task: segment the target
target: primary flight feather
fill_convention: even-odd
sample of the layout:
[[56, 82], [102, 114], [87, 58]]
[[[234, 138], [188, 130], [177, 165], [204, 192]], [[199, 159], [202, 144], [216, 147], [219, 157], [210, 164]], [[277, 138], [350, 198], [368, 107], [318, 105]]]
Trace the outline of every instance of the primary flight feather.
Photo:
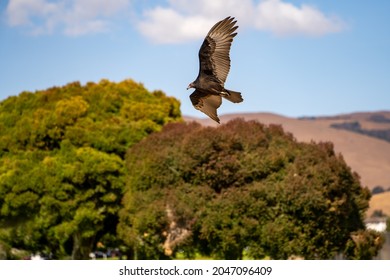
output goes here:
[[230, 69], [230, 58], [229, 53], [233, 39], [237, 34], [235, 31], [238, 27], [233, 17], [228, 17], [216, 23], [209, 31], [199, 51], [199, 73], [195, 81], [189, 84], [188, 88], [195, 88], [195, 91], [190, 95], [190, 99], [194, 107], [207, 115], [216, 122], [220, 123], [217, 113], [217, 110], [220, 106], [222, 102], [222, 97], [234, 103], [238, 103], [243, 101], [242, 97], [240, 92], [229, 90], [223, 87]]

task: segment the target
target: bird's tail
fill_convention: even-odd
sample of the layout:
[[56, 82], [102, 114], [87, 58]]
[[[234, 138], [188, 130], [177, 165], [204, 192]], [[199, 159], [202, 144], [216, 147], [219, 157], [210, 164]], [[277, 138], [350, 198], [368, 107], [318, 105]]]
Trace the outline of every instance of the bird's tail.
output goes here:
[[238, 92], [230, 90], [226, 90], [227, 94], [224, 94], [223, 97], [230, 101], [234, 103], [239, 103], [243, 101], [243, 99], [240, 92]]

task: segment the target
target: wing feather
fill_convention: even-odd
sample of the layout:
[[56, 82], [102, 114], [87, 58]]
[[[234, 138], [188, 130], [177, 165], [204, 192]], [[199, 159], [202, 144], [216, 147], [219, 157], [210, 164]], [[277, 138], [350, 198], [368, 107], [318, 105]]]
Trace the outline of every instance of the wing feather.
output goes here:
[[217, 114], [217, 110], [220, 106], [222, 102], [222, 97], [218, 95], [214, 95], [196, 90], [189, 96], [194, 107], [204, 113], [212, 119], [217, 122], [220, 123], [220, 121]]
[[229, 54], [233, 38], [238, 34], [234, 32], [239, 26], [235, 26], [236, 22], [233, 17], [228, 17], [223, 20], [217, 23], [211, 28], [206, 37], [199, 51], [200, 68], [200, 72], [209, 75], [214, 75], [219, 81], [222, 85], [225, 83], [227, 77], [230, 70], [230, 59]]

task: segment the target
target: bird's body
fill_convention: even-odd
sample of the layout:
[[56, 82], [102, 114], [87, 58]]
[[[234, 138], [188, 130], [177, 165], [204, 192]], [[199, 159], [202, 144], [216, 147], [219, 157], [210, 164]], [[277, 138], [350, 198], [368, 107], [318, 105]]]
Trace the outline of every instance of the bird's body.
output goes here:
[[198, 76], [194, 82], [190, 83], [187, 89], [195, 87], [195, 91], [189, 96], [194, 107], [207, 115], [212, 119], [219, 123], [220, 121], [217, 114], [217, 110], [220, 106], [222, 102], [222, 97], [234, 103], [238, 103], [243, 101], [241, 93], [225, 89], [224, 84], [230, 69], [230, 59], [229, 55], [231, 44], [237, 33], [233, 32], [238, 28], [235, 24], [234, 18], [228, 17], [213, 26], [208, 33], [199, 51], [199, 59], [200, 67]]

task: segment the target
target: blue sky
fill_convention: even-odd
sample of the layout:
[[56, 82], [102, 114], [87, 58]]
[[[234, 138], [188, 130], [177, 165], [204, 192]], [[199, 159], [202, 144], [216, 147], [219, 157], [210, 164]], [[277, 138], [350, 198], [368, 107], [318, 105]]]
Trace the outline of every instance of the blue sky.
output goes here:
[[32, 91], [79, 81], [83, 83], [105, 79], [119, 81], [129, 78], [142, 83], [150, 90], [160, 89], [181, 101], [181, 108], [184, 115], [204, 117], [201, 113], [193, 108], [188, 97], [192, 90], [186, 90], [187, 85], [195, 79], [198, 73], [198, 51], [204, 37], [215, 22], [229, 15], [237, 17], [239, 28], [231, 49], [232, 67], [226, 83], [226, 88], [242, 92], [245, 101], [239, 105], [223, 102], [218, 114], [245, 112], [271, 112], [293, 117], [316, 115], [328, 115], [358, 111], [390, 110], [390, 0], [367, 1], [359, 0], [170, 0], [163, 1], [131, 0], [0, 0], [0, 100], [27, 90]]

